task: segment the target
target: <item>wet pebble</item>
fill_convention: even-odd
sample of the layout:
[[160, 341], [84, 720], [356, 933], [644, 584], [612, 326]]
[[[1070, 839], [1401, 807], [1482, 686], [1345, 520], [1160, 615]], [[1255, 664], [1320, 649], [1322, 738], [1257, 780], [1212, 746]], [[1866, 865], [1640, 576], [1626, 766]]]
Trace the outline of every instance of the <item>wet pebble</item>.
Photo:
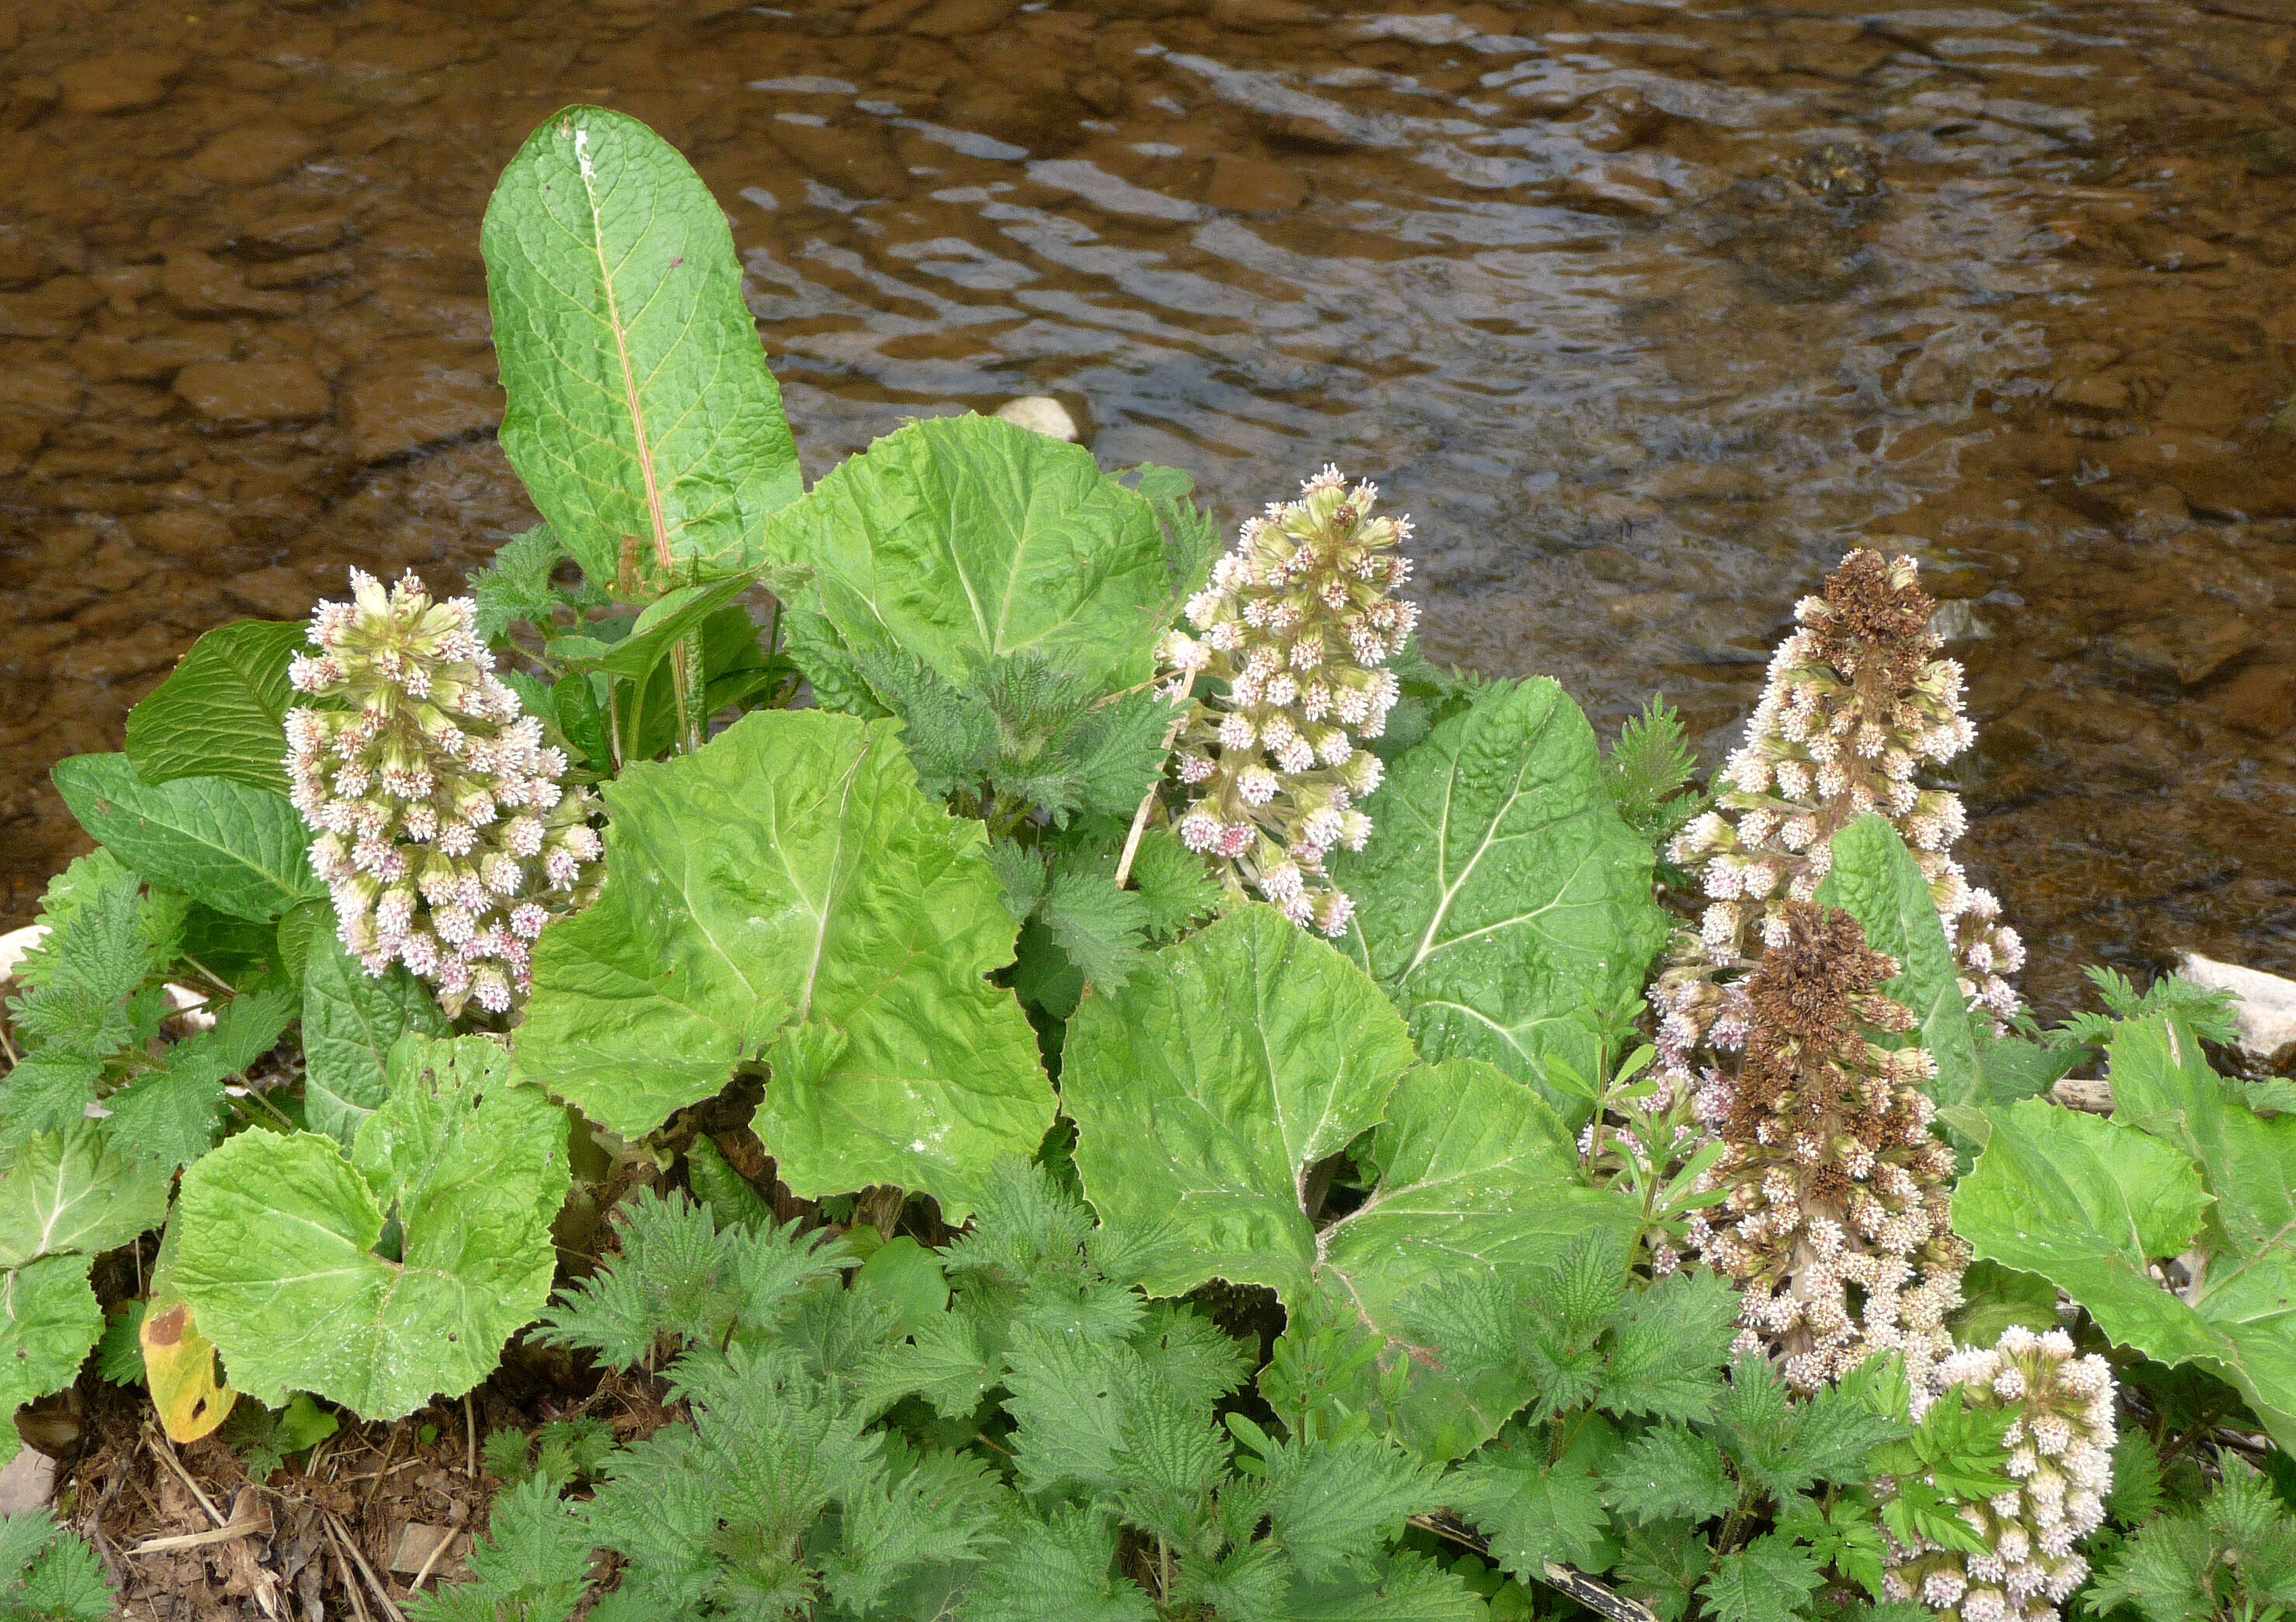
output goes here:
[[2125, 412], [2130, 404], [2130, 392], [2127, 382], [2098, 374], [2061, 381], [2052, 390], [2052, 397], [2059, 404], [2076, 410], [2105, 414]]
[[1020, 0], [937, 0], [908, 23], [908, 32], [926, 37], [946, 39], [986, 33], [1008, 20], [1019, 8]]
[[161, 669], [172, 664], [182, 651], [184, 634], [172, 624], [148, 622], [137, 628], [78, 642], [62, 651], [53, 660], [53, 674], [65, 680], [115, 681]]
[[171, 252], [160, 283], [171, 304], [184, 315], [200, 316], [242, 314], [281, 315], [296, 314], [302, 308], [301, 300], [291, 294], [255, 290], [247, 285], [238, 272], [207, 254], [194, 250]]
[[451, 346], [414, 342], [395, 345], [350, 374], [345, 384], [345, 420], [352, 437], [353, 454], [363, 463], [373, 463], [409, 453], [424, 446], [457, 439], [494, 429], [501, 422], [504, 397], [494, 381], [492, 365], [484, 352]]
[[1297, 208], [1306, 201], [1308, 190], [1307, 178], [1296, 168], [1245, 157], [1223, 154], [1212, 160], [1203, 200], [1214, 208], [1237, 212], [1256, 214], [1284, 212]]
[[317, 143], [301, 130], [288, 126], [272, 125], [234, 129], [214, 139], [198, 152], [185, 165], [186, 171], [198, 178], [226, 185], [251, 186], [275, 180], [310, 154]]
[[312, 420], [327, 415], [332, 397], [327, 383], [310, 365], [299, 360], [200, 364], [184, 368], [175, 378], [174, 391], [205, 418], [221, 424], [268, 424]]
[[298, 571], [280, 565], [234, 576], [224, 582], [225, 592], [240, 605], [264, 618], [283, 620], [300, 618], [308, 613], [319, 595], [308, 580]]
[[132, 53], [98, 57], [70, 64], [56, 75], [62, 104], [67, 111], [86, 114], [110, 114], [152, 106], [164, 100], [184, 65], [178, 57], [150, 53]]

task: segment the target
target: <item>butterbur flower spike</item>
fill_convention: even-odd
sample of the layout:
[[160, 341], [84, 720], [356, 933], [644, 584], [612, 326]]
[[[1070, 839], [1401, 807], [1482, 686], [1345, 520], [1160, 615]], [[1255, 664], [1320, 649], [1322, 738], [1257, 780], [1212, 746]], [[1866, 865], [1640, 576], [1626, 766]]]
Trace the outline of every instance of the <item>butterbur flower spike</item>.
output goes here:
[[1974, 741], [1975, 728], [1963, 712], [1963, 673], [1929, 627], [1936, 604], [1920, 587], [1915, 561], [1863, 550], [1850, 553], [1817, 594], [1796, 605], [1797, 628], [1779, 645], [1742, 743], [1721, 773], [1715, 809], [1687, 825], [1669, 847], [1670, 858], [1698, 875], [1708, 901], [1695, 938], [1685, 936], [1655, 995], [1662, 1012], [1661, 1069], [1677, 1085], [1690, 1081], [1702, 1044], [1726, 1050], [1742, 1022], [1742, 1000], [1730, 982], [1758, 954], [1761, 929], [1784, 902], [1810, 899], [1830, 870], [1833, 834], [1866, 813], [1883, 814], [1906, 839], [1929, 885], [1959, 966], [1961, 988], [1974, 1012], [1997, 1030], [2019, 1008], [2009, 978], [2023, 965], [2024, 946], [1988, 891], [1971, 886], [1949, 850], [1964, 830], [1965, 810], [1956, 793], [1923, 784], [1922, 774], [1956, 759]]
[[1924, 1050], [1882, 1045], [1915, 1028], [1915, 1015], [1880, 990], [1899, 971], [1897, 960], [1871, 948], [1855, 918], [1808, 902], [1786, 902], [1774, 916], [1760, 965], [1742, 987], [1749, 1025], [1741, 1064], [1708, 1069], [1693, 1103], [1707, 1134], [1725, 1145], [1719, 1161], [1701, 1177], [1701, 1192], [1723, 1191], [1725, 1200], [1695, 1214], [1689, 1234], [1703, 1262], [1731, 1279], [1743, 1293], [1742, 1349], [1780, 1356], [1789, 1384], [1808, 1390], [1828, 1384], [1879, 1351], [1900, 1350], [1917, 1386], [1951, 1346], [1946, 1316], [1960, 1305], [1970, 1248], [1949, 1227], [1954, 1153], [1931, 1134], [1932, 1104], [1920, 1088], [1933, 1069]]
[[470, 600], [434, 601], [412, 572], [390, 587], [354, 569], [352, 601], [320, 603], [308, 636], [316, 651], [294, 659], [289, 676], [296, 691], [330, 704], [290, 709], [284, 722], [293, 804], [317, 834], [310, 851], [314, 867], [331, 889], [341, 941], [373, 976], [399, 963], [432, 985], [450, 1016], [472, 1001], [489, 1013], [506, 1012], [529, 988], [532, 943], [550, 917], [584, 905], [595, 891], [584, 872], [603, 853], [589, 792], [561, 786], [569, 763], [492, 668], [492, 656], [475, 635]]
[[1915, 1385], [1923, 1406], [1956, 1389], [1971, 1407], [2011, 1413], [2001, 1470], [2014, 1484], [2006, 1493], [1960, 1504], [1959, 1517], [1985, 1545], [1984, 1552], [1949, 1551], [1926, 1541], [1915, 1548], [1890, 1543], [1885, 1591], [1893, 1601], [1921, 1601], [1947, 1622], [2056, 1622], [2059, 1608], [2087, 1578], [2089, 1568], [2076, 1546], [2102, 1524], [2112, 1475], [2115, 1386], [2107, 1363], [2098, 1356], [2078, 1356], [2063, 1330], [2043, 1332], [2013, 1325], [1991, 1348], [1962, 1348], [1938, 1364], [1927, 1387]]
[[1178, 780], [1197, 792], [1177, 824], [1186, 847], [1222, 861], [1232, 889], [1255, 890], [1300, 926], [1343, 936], [1352, 915], [1352, 900], [1330, 884], [1324, 861], [1334, 848], [1362, 849], [1373, 826], [1357, 804], [1382, 782], [1382, 763], [1361, 743], [1380, 735], [1400, 690], [1385, 662], [1403, 647], [1416, 624], [1417, 607], [1394, 594], [1408, 578], [1409, 561], [1394, 549], [1412, 533], [1408, 519], [1373, 516], [1378, 489], [1366, 482], [1349, 487], [1335, 466], [1303, 482], [1302, 496], [1246, 522], [1234, 548], [1216, 563], [1210, 585], [1185, 605], [1190, 631], [1168, 635], [1159, 651], [1176, 696], [1211, 689], [1194, 700], [1177, 734]]

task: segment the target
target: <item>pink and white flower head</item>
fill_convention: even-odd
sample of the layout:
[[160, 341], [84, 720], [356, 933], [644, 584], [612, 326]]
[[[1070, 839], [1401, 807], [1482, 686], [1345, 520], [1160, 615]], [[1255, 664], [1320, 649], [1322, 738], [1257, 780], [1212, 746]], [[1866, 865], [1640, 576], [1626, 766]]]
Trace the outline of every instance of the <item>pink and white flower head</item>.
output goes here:
[[[1256, 890], [1303, 927], [1344, 930], [1349, 904], [1330, 889], [1322, 859], [1336, 847], [1360, 850], [1372, 833], [1371, 819], [1352, 804], [1378, 788], [1384, 767], [1362, 744], [1379, 733], [1400, 689], [1383, 662], [1402, 646], [1416, 621], [1417, 608], [1393, 595], [1409, 572], [1395, 547], [1410, 534], [1407, 520], [1376, 514], [1377, 487], [1349, 482], [1329, 465], [1303, 481], [1297, 500], [1274, 503], [1242, 526], [1234, 548], [1213, 566], [1210, 584], [1187, 601], [1185, 615], [1197, 634], [1173, 632], [1159, 648], [1168, 686], [1189, 704], [1177, 733], [1180, 781], [1194, 796], [1177, 824], [1185, 846], [1224, 862], [1231, 893]], [[1252, 854], [1262, 847], [1292, 854], [1287, 859], [1263, 864]]]
[[313, 702], [290, 710], [283, 724], [295, 805], [324, 839], [313, 844], [313, 865], [332, 884], [346, 942], [378, 976], [398, 964], [432, 984], [450, 1014], [472, 1000], [490, 1014], [508, 1012], [527, 981], [492, 966], [474, 974], [468, 963], [472, 951], [521, 964], [542, 919], [588, 901], [583, 872], [603, 851], [589, 820], [598, 808], [586, 789], [565, 789], [566, 755], [546, 746], [541, 720], [528, 715], [475, 634], [475, 607], [467, 597], [437, 602], [412, 573], [390, 586], [354, 569], [351, 601], [319, 604], [308, 633], [316, 652], [293, 662], [290, 682]]

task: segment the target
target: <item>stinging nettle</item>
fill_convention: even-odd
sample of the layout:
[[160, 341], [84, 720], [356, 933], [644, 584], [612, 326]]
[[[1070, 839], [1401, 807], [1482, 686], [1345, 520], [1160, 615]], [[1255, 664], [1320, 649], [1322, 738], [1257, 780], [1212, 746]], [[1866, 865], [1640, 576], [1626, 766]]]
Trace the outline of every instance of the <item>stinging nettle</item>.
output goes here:
[[320, 603], [308, 635], [317, 652], [294, 659], [289, 676], [296, 691], [347, 707], [291, 709], [284, 719], [293, 804], [318, 834], [310, 849], [314, 869], [330, 887], [343, 945], [378, 977], [398, 962], [431, 984], [450, 1016], [472, 1001], [490, 1013], [504, 1012], [529, 990], [531, 944], [552, 916], [578, 908], [589, 896], [583, 872], [603, 850], [588, 820], [597, 808], [587, 790], [562, 788], [566, 755], [544, 744], [541, 725], [493, 670], [493, 657], [475, 635], [470, 599], [434, 602], [412, 571], [387, 590], [372, 576], [352, 569], [353, 601]]
[[1357, 803], [1381, 783], [1383, 763], [1360, 744], [1382, 734], [1400, 686], [1385, 662], [1403, 648], [1416, 622], [1417, 606], [1393, 594], [1408, 578], [1410, 561], [1394, 550], [1412, 532], [1408, 519], [1372, 515], [1379, 491], [1366, 481], [1350, 489], [1335, 465], [1302, 482], [1302, 496], [1250, 520], [1185, 612], [1198, 635], [1173, 631], [1159, 650], [1180, 702], [1207, 676], [1226, 690], [1194, 700], [1177, 736], [1179, 780], [1196, 794], [1177, 825], [1187, 848], [1221, 860], [1231, 889], [1254, 889], [1294, 922], [1335, 938], [1347, 932], [1353, 902], [1328, 881], [1324, 860], [1334, 848], [1362, 849], [1372, 824]]

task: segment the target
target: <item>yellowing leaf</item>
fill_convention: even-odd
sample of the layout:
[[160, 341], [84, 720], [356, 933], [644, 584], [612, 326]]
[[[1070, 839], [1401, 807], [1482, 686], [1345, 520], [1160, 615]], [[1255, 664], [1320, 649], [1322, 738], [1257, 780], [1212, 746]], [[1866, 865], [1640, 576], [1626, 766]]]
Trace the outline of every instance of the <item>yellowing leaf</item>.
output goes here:
[[237, 1393], [218, 1377], [214, 1343], [199, 1332], [192, 1307], [179, 1300], [146, 1315], [139, 1333], [152, 1398], [168, 1438], [178, 1444], [187, 1444], [207, 1436], [220, 1426], [234, 1406]]

